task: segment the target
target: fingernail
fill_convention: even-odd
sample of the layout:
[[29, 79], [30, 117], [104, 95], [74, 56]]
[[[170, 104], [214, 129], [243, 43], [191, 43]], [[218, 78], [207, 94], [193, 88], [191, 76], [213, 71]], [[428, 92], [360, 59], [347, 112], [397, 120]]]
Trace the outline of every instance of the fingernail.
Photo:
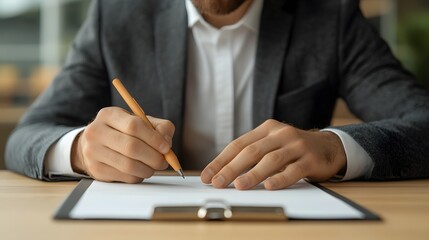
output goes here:
[[201, 180], [206, 184], [210, 184], [212, 183], [212, 179], [214, 174], [212, 170], [209, 168], [207, 168], [203, 170], [201, 174]]
[[208, 177], [206, 178], [212, 179], [214, 174], [213, 172], [210, 168], [206, 168], [208, 169], [205, 169], [205, 175]]
[[265, 180], [265, 183], [267, 187], [271, 189], [271, 188], [275, 188], [277, 185], [278, 184], [276, 179], [272, 178], [267, 178], [269, 179]]
[[168, 145], [166, 142], [163, 142], [160, 147], [160, 152], [164, 154], [166, 154], [170, 149], [169, 143]]
[[215, 176], [212, 180], [212, 184], [215, 186], [219, 187], [223, 187], [225, 183], [225, 179], [222, 175], [219, 175]]
[[242, 177], [244, 176], [240, 177], [236, 179], [237, 183], [240, 187], [241, 188], [247, 188], [249, 184], [249, 179], [246, 177]]

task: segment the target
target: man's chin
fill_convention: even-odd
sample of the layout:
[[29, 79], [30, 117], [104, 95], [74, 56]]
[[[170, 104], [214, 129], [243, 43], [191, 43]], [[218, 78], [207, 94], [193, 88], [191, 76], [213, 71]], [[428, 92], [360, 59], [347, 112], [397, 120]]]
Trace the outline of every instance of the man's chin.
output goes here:
[[210, 15], [227, 15], [233, 12], [239, 8], [246, 0], [192, 0], [194, 6], [198, 9], [200, 13]]

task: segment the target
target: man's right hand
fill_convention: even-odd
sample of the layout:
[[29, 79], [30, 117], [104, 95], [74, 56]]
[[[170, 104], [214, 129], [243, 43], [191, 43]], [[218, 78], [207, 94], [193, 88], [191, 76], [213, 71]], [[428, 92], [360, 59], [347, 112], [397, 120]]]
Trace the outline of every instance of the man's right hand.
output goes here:
[[155, 128], [155, 130], [138, 117], [129, 113], [123, 109], [116, 107], [108, 107], [100, 110], [94, 121], [87, 126], [85, 130], [76, 137], [72, 146], [71, 157], [71, 162], [73, 170], [78, 173], [87, 174], [97, 180], [109, 182], [116, 181], [130, 183], [138, 183], [152, 176], [156, 170], [163, 170], [167, 168], [168, 164], [165, 160], [163, 154], [167, 153], [171, 147], [173, 137], [175, 129], [174, 125], [169, 121], [148, 116], [149, 120]]

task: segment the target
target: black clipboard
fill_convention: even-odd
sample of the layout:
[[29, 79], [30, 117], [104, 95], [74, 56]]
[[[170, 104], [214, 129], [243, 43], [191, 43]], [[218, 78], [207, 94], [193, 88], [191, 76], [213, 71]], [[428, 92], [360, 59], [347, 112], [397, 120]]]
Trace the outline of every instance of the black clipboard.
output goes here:
[[[307, 219], [288, 217], [285, 210], [281, 207], [277, 207], [231, 206], [219, 199], [215, 199], [208, 201], [201, 206], [189, 206], [179, 207], [175, 206], [167, 207], [169, 206], [156, 207], [150, 220], [161, 221], [205, 221], [209, 220], [234, 221], [285, 221], [290, 220], [311, 221], [318, 220], [316, 221], [355, 220], [367, 220], [378, 221], [382, 220], [378, 215], [374, 213], [345, 197], [331, 190], [316, 183], [310, 183], [313, 185], [336, 198], [341, 200], [363, 214], [364, 218], [336, 219], [325, 219], [311, 218]], [[92, 183], [93, 179], [82, 179], [57, 210], [54, 215], [54, 219], [61, 220], [120, 220], [118, 219], [76, 219], [69, 215], [82, 196]], [[147, 220], [145, 219], [119, 219], [122, 220]]]

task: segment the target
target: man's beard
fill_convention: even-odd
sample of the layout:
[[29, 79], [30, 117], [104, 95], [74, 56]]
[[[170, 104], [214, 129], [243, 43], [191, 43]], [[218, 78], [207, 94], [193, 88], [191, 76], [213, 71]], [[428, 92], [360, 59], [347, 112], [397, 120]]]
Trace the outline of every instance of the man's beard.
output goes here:
[[214, 15], [226, 15], [234, 11], [242, 5], [246, 0], [192, 0], [193, 3], [198, 10], [199, 10], [201, 14]]

